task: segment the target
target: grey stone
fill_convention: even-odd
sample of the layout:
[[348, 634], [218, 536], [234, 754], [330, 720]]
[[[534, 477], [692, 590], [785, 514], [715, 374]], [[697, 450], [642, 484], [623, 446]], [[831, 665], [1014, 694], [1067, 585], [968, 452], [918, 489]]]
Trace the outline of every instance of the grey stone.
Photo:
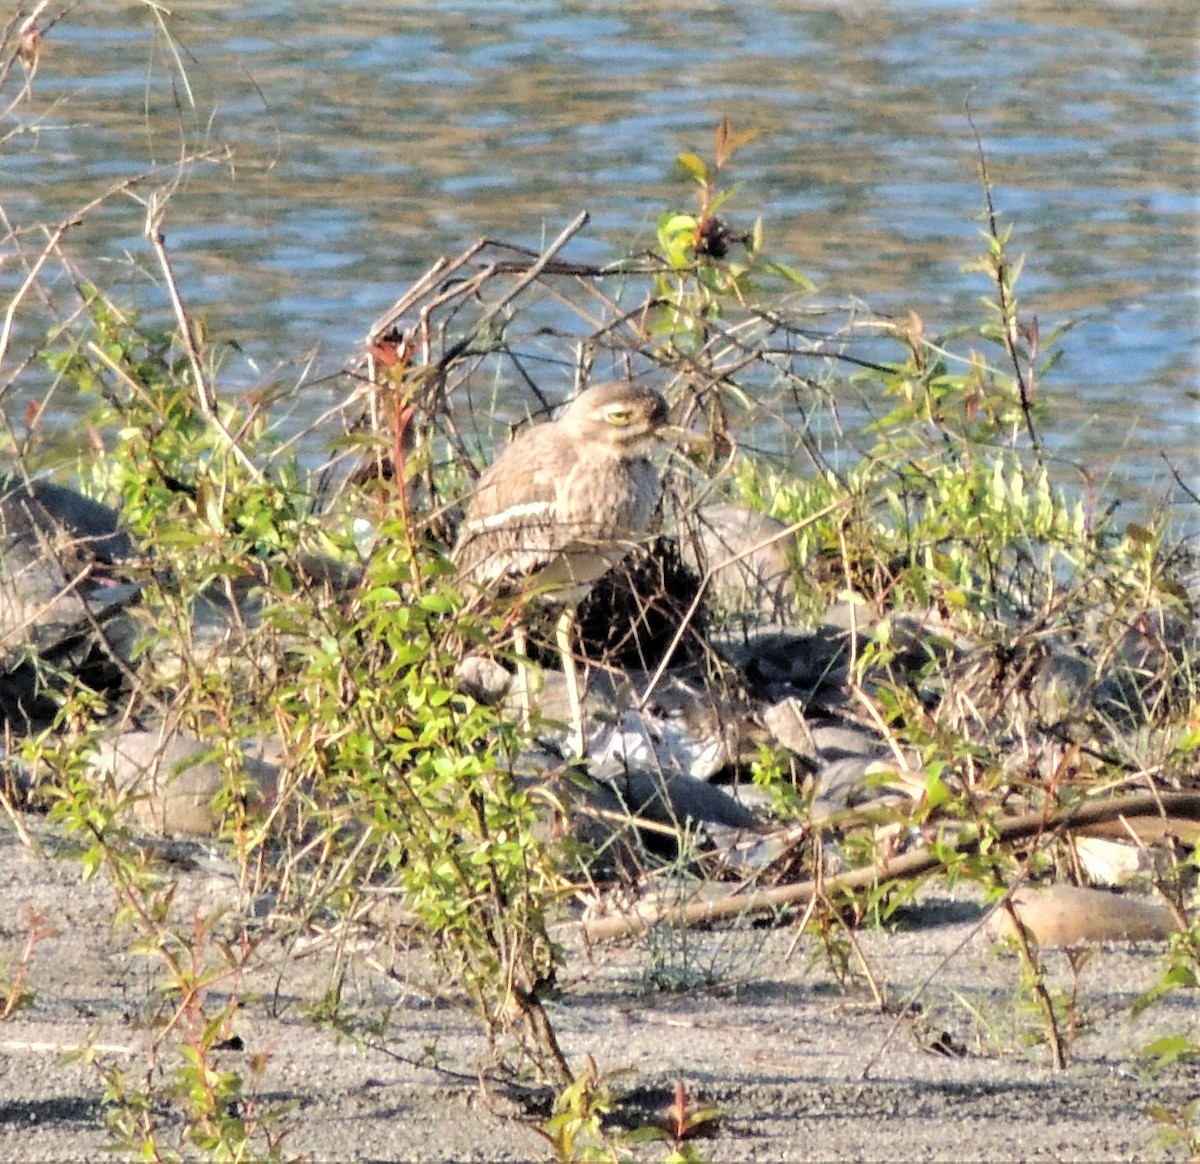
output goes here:
[[868, 769], [878, 760], [879, 756], [852, 755], [821, 764], [814, 779], [816, 799], [825, 802], [836, 810], [854, 806], [876, 798], [880, 794], [867, 783]]
[[635, 815], [660, 823], [678, 827], [708, 823], [734, 828], [755, 828], [758, 822], [754, 814], [725, 791], [699, 779], [681, 773], [665, 774], [641, 768], [622, 771], [617, 764], [602, 765], [593, 771], [593, 776], [601, 786], [607, 786], [615, 796], [617, 805]]
[[785, 525], [761, 512], [736, 502], [723, 502], [702, 506], [691, 529], [680, 533], [680, 550], [684, 563], [703, 577], [708, 571], [712, 571], [707, 595], [710, 606], [726, 613], [749, 613], [775, 621], [786, 619], [794, 613], [795, 600], [792, 566], [786, 552], [793, 539]]
[[714, 637], [714, 644], [725, 659], [734, 665], [752, 687], [765, 698], [775, 701], [794, 695], [807, 697], [825, 689], [839, 687], [845, 683], [851, 656], [850, 639], [841, 629], [831, 625], [824, 625], [812, 631], [771, 629], [740, 636], [722, 635]]
[[[1042, 888], [1022, 887], [1013, 894], [1014, 910], [1021, 925], [1039, 945], [1050, 947], [1069, 947], [1114, 942], [1165, 942], [1178, 927], [1170, 909], [1160, 902], [1133, 894], [1120, 894], [1100, 889], [1060, 884]], [[990, 917], [987, 929], [993, 940], [1013, 936], [1012, 919], [1004, 909], [996, 909]]]
[[[96, 781], [110, 781], [120, 795], [128, 797], [133, 816], [139, 825], [158, 836], [207, 836], [213, 834], [221, 822], [213, 807], [214, 796], [225, 786], [225, 775], [213, 756], [214, 745], [179, 732], [132, 731], [102, 742], [92, 760], [90, 766]], [[262, 808], [274, 798], [280, 768], [266, 757], [267, 745], [243, 745], [242, 769], [248, 786], [248, 802]]]
[[12, 477], [0, 479], [0, 652], [34, 640], [38, 628], [74, 626], [86, 621], [89, 608], [97, 615], [128, 599], [136, 592], [126, 587], [114, 587], [112, 565], [131, 556], [132, 548], [127, 535], [120, 529], [116, 511], [71, 489], [44, 481], [25, 482]]
[[777, 742], [802, 759], [815, 763], [818, 758], [818, 745], [814, 737], [814, 733], [807, 721], [800, 701], [793, 697], [788, 697], [764, 708], [761, 714], [762, 721]]
[[865, 728], [841, 723], [816, 724], [812, 729], [813, 742], [823, 760], [830, 761], [851, 757], [867, 757], [875, 760], [886, 754], [887, 750], [879, 736]]
[[503, 665], [493, 658], [480, 652], [473, 652], [464, 656], [454, 668], [455, 685], [459, 691], [485, 706], [491, 707], [500, 704], [513, 686], [514, 676]]

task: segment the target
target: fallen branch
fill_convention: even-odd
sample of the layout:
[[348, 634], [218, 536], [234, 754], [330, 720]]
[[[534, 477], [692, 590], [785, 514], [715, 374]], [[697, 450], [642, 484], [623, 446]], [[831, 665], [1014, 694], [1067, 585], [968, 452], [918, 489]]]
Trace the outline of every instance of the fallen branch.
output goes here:
[[[806, 881], [748, 893], [737, 891], [710, 898], [699, 894], [684, 904], [666, 910], [650, 903], [636, 908], [631, 914], [582, 922], [582, 933], [587, 941], [602, 941], [643, 932], [657, 925], [690, 926], [772, 912], [809, 902], [819, 893], [830, 894], [838, 890], [856, 890], [916, 877], [945, 865], [931, 850], [923, 848], [876, 864], [817, 881]], [[1118, 819], [1168, 815], [1188, 819], [1200, 819], [1200, 793], [1145, 792], [1101, 802], [1091, 802], [1048, 815], [1039, 811], [1016, 816], [997, 823], [994, 839], [1004, 843]], [[969, 854], [978, 848], [981, 837], [967, 837], [950, 847], [955, 854]]]

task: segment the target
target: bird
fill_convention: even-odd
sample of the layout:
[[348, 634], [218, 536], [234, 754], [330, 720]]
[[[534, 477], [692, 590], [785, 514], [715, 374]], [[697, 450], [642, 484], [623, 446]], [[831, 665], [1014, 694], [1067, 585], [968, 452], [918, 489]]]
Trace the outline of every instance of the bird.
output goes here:
[[569, 634], [575, 606], [593, 585], [655, 531], [664, 483], [650, 455], [667, 426], [668, 404], [659, 392], [631, 381], [596, 384], [575, 397], [556, 420], [528, 428], [507, 445], [480, 478], [470, 496], [451, 557], [463, 586], [484, 595], [513, 590], [564, 608], [555, 631], [575, 721], [574, 748], [583, 755], [583, 727], [578, 682], [570, 652]]

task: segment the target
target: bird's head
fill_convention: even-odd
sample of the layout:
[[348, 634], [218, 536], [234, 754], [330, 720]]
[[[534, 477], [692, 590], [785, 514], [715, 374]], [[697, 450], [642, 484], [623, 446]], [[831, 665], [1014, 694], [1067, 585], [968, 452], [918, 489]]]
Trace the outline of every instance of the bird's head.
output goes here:
[[569, 404], [557, 422], [577, 441], [611, 450], [622, 457], [641, 455], [667, 421], [668, 407], [664, 398], [655, 390], [629, 382], [613, 382], [596, 385], [584, 391]]

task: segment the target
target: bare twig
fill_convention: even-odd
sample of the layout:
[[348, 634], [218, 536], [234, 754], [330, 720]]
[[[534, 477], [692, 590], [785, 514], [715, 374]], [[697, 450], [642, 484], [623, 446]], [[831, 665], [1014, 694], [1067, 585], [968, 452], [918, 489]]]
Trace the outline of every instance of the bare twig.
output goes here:
[[486, 309], [468, 331], [444, 353], [440, 362], [443, 367], [447, 366], [467, 350], [474, 339], [507, 305], [540, 276], [553, 258], [590, 220], [588, 211], [583, 211], [554, 239], [542, 254], [500, 298]]
[[1177, 485], [1193, 504], [1200, 505], [1200, 495], [1183, 480], [1179, 470], [1172, 462], [1165, 451], [1160, 454], [1167, 465], [1170, 472]]
[[[15, 316], [48, 261], [59, 253], [62, 240], [68, 232], [81, 224], [90, 212], [119, 194], [129, 194], [139, 185], [163, 172], [163, 167], [154, 167], [113, 184], [68, 215], [49, 231], [47, 240], [26, 273], [21, 285], [9, 300], [0, 329], [0, 366], [6, 360], [10, 349]], [[215, 154], [204, 154], [190, 160], [210, 160]], [[0, 396], [8, 389], [6, 385], [0, 388]]]
[[41, 847], [37, 840], [29, 833], [7, 794], [0, 788], [0, 805], [9, 819], [22, 843], [33, 853], [40, 856], [42, 852]]

